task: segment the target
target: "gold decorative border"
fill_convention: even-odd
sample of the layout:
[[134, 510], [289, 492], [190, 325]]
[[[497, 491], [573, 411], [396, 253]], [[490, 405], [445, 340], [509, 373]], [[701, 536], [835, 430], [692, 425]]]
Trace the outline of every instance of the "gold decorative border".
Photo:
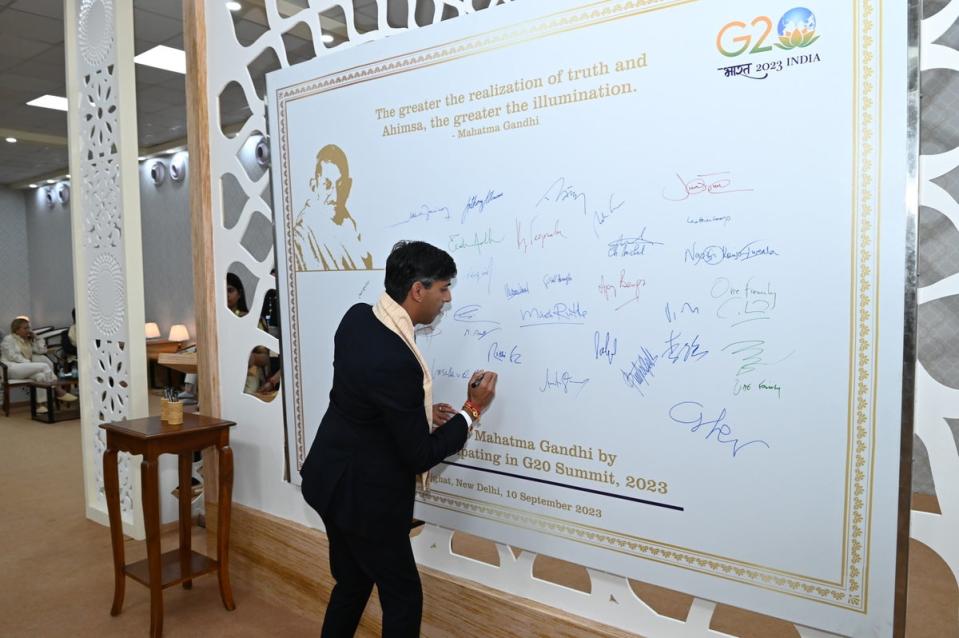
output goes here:
[[[758, 566], [567, 521], [482, 502], [435, 490], [420, 496], [426, 504], [540, 532], [773, 591], [863, 613], [867, 613], [866, 596], [874, 466], [876, 415], [877, 315], [879, 279], [878, 262], [879, 180], [873, 177], [879, 160], [876, 139], [881, 145], [881, 97], [876, 85], [877, 71], [881, 75], [881, 34], [874, 19], [876, 0], [851, 0], [854, 15], [853, 82], [853, 134], [852, 269], [850, 370], [848, 438], [842, 552], [842, 575], [839, 583], [803, 577], [764, 566]], [[289, 168], [287, 106], [292, 101], [357, 84], [420, 69], [570, 31], [702, 0], [637, 0], [626, 2], [606, 0], [443, 44], [352, 67], [276, 90], [281, 156], [283, 209], [288, 272], [293, 272], [291, 189]], [[302, 466], [306, 451], [303, 417], [296, 276], [290, 278], [291, 331], [297, 466]]]

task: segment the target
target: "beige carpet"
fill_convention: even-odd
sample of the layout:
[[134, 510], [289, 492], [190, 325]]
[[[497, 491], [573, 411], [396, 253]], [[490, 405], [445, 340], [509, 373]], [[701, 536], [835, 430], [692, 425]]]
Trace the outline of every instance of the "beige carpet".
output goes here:
[[[84, 518], [79, 420], [48, 425], [29, 420], [29, 410], [18, 407], [9, 418], [0, 417], [0, 578], [0, 637], [21, 637], [146, 636], [149, 628], [149, 597], [147, 588], [127, 578], [125, 602], [121, 616], [110, 617], [113, 590], [112, 555], [108, 529]], [[215, 575], [196, 578], [191, 591], [176, 587], [164, 591], [164, 637], [213, 637], [310, 636], [319, 634], [319, 624], [292, 611], [269, 604], [250, 595], [242, 582], [233, 582], [237, 609], [228, 613], [221, 604]], [[146, 556], [143, 542], [128, 541], [125, 547], [128, 563]], [[206, 547], [204, 529], [195, 530], [193, 547], [202, 553]], [[163, 550], [177, 546], [176, 533], [164, 535]]]
[[[79, 420], [49, 425], [31, 421], [27, 408], [19, 407], [10, 418], [0, 419], [0, 637], [119, 636], [147, 635], [149, 624], [149, 590], [128, 578], [123, 613], [115, 618], [109, 615], [113, 589], [112, 558], [108, 529], [84, 519]], [[199, 577], [190, 592], [177, 587], [164, 591], [164, 635], [170, 637], [318, 636], [320, 624], [315, 615], [312, 619], [257, 598], [243, 582], [233, 578], [237, 610], [228, 613], [221, 605], [215, 576]], [[922, 544], [912, 542], [908, 638], [959, 638], [959, 589], [944, 563]], [[720, 605], [712, 621], [712, 629], [748, 638], [798, 636], [798, 632], [788, 623]], [[634, 582], [634, 588], [657, 612], [683, 619], [692, 600], [687, 596]], [[588, 578], [581, 567], [541, 556], [534, 570], [537, 576], [580, 589], [588, 589]], [[493, 563], [496, 559], [490, 543], [463, 534], [454, 545], [454, 551]], [[143, 542], [127, 541], [126, 550], [128, 563], [145, 557]], [[207, 543], [202, 529], [195, 530], [193, 547], [203, 553]], [[164, 550], [176, 547], [176, 532], [164, 536]], [[922, 508], [935, 510], [936, 504], [926, 499]]]

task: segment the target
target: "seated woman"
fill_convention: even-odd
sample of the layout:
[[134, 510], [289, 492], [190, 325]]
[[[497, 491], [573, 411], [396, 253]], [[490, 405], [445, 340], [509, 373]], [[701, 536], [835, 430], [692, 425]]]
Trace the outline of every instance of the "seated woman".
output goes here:
[[[47, 350], [43, 340], [33, 334], [29, 320], [24, 317], [17, 317], [11, 324], [11, 334], [4, 337], [0, 345], [0, 358], [6, 365], [11, 379], [30, 379], [34, 381], [49, 383], [57, 381], [52, 364], [44, 354]], [[65, 401], [76, 401], [77, 397], [56, 386], [54, 390], [58, 399]], [[38, 413], [46, 413], [46, 407], [42, 405], [38, 407]]]
[[[278, 374], [275, 378], [267, 379], [267, 371], [269, 367], [269, 351], [263, 346], [256, 348], [251, 354], [248, 362], [247, 373], [244, 388], [244, 393], [253, 394], [267, 392], [274, 389], [274, 384], [278, 382]], [[227, 273], [226, 297], [228, 309], [239, 317], [244, 317], [250, 312], [245, 295], [245, 290], [241, 279], [235, 273]], [[195, 399], [194, 391], [196, 380], [196, 374], [188, 374], [185, 379], [185, 390], [178, 395], [181, 400]], [[261, 329], [267, 330], [261, 317], [260, 322]]]

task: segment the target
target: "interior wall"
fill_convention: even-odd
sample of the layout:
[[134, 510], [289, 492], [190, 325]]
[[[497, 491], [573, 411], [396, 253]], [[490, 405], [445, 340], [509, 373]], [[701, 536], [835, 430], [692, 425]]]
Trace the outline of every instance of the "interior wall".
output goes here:
[[[188, 154], [184, 152], [177, 155], [146, 160], [140, 164], [140, 194], [145, 313], [145, 321], [158, 323], [162, 337], [168, 336], [171, 325], [184, 324], [192, 337], [196, 335], [193, 290], [193, 274], [189, 192], [190, 171]], [[182, 158], [187, 169], [184, 179], [178, 183], [170, 178], [170, 165], [174, 157]], [[151, 169], [156, 164], [163, 165], [165, 179], [157, 186], [151, 177]]]
[[[24, 278], [26, 289], [17, 293], [15, 280], [8, 275], [16, 271], [5, 267], [0, 277], [0, 319], [9, 327], [8, 315], [30, 314], [35, 325], [69, 326], [72, 322], [71, 316], [74, 300], [70, 205], [55, 200], [52, 206], [46, 202], [46, 189], [56, 186], [46, 186], [21, 192], [0, 189], [0, 209], [5, 231], [0, 241], [5, 263], [25, 263], [30, 276]], [[186, 177], [179, 183], [169, 177], [170, 156], [145, 161], [140, 164], [140, 194], [143, 253], [145, 319], [158, 323], [164, 338], [173, 324], [185, 324], [191, 336], [195, 335], [192, 258], [190, 222], [188, 158]], [[157, 162], [163, 164], [167, 175], [161, 185], [155, 185], [150, 176], [150, 167]], [[6, 233], [8, 216], [11, 233]], [[25, 220], [18, 227], [18, 219]]]
[[70, 207], [69, 203], [61, 203], [56, 193], [61, 184], [57, 183], [24, 192], [28, 241], [28, 252], [30, 295], [29, 314], [35, 327], [50, 325], [57, 327], [69, 326], [72, 322], [71, 312], [74, 307], [74, 295]]
[[25, 200], [23, 193], [0, 186], [0, 253], [4, 264], [0, 271], [0, 332], [7, 334], [12, 320], [18, 315], [30, 313], [30, 271], [28, 255], [28, 241]]

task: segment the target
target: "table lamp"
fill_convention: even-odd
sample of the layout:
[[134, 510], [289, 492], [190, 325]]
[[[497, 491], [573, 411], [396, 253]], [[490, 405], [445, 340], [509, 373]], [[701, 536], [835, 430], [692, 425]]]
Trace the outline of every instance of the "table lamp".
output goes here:
[[148, 339], [159, 338], [161, 334], [157, 323], [153, 322], [149, 322], [145, 324], [145, 337]]
[[171, 327], [168, 338], [169, 341], [174, 341], [181, 342], [189, 340], [189, 334], [184, 324], [176, 324]]

